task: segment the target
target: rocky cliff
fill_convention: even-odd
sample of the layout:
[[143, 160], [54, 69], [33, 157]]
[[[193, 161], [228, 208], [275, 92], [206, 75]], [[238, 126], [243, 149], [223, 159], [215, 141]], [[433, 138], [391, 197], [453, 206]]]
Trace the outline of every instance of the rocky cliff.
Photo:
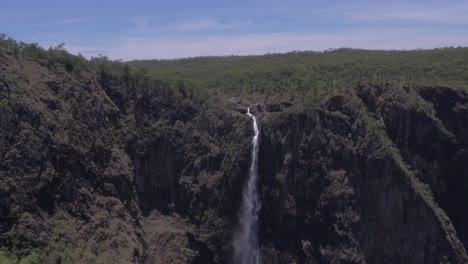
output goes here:
[[0, 260], [19, 259], [47, 263], [230, 263], [231, 238], [250, 157], [251, 121], [245, 114], [245, 107], [253, 105], [261, 130], [259, 161], [259, 187], [262, 203], [259, 239], [263, 263], [467, 263], [468, 259], [464, 245], [468, 244], [468, 230], [464, 225], [467, 217], [468, 169], [468, 94], [466, 90], [446, 87], [399, 87], [381, 84], [356, 84], [348, 93], [323, 99], [319, 105], [307, 107], [277, 99], [255, 101], [251, 98], [215, 97], [212, 102], [201, 102], [190, 95], [159, 87], [148, 87], [139, 82], [98, 75], [90, 71], [70, 72], [60, 67], [50, 67], [24, 59], [1, 55], [0, 63]]

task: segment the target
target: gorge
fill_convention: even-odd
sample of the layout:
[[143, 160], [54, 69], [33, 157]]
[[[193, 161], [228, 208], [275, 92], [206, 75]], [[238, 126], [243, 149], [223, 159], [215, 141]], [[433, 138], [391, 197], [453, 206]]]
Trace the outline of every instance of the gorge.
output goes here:
[[[50, 64], [43, 60], [0, 52], [0, 262], [23, 260], [27, 263], [391, 263], [467, 263], [468, 230], [465, 226], [468, 215], [468, 177], [468, 90], [462, 86], [427, 84], [401, 85], [397, 82], [365, 81], [351, 83], [329, 93], [319, 90], [316, 101], [276, 94], [240, 92], [232, 95], [215, 89], [206, 97], [197, 97], [204, 90], [191, 90], [176, 81], [175, 88], [167, 88], [164, 82], [151, 82], [139, 71], [100, 61], [97, 68], [72, 66], [60, 61]], [[292, 73], [284, 70], [285, 77], [297, 74], [299, 68]], [[261, 59], [273, 65], [272, 56]], [[195, 59], [173, 63], [195, 63]]]

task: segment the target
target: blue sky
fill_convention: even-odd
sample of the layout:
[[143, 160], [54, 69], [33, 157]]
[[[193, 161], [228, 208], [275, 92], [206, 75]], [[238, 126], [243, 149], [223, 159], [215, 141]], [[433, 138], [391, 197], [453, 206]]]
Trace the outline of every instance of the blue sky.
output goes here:
[[37, 1], [29, 0], [17, 1], [3, 0], [0, 12], [0, 32], [21, 41], [38, 43], [46, 48], [64, 42], [71, 53], [81, 53], [87, 57], [103, 54], [113, 59], [161, 59], [213, 55], [239, 55], [260, 54], [298, 50], [324, 50], [330, 48], [346, 47], [376, 49], [399, 49], [432, 48], [450, 46], [468, 46], [468, 1], [379, 1], [341, 1], [337, 0], [323, 1], [276, 1], [225, 1], [221, 0], [197, 1], [128, 1], [104, 1], [90, 0], [70, 1], [60, 0]]

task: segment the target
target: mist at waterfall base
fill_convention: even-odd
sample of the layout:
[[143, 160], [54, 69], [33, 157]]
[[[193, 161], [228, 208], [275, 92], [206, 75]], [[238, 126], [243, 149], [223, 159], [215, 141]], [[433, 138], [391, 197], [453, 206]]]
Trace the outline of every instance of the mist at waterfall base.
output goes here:
[[247, 110], [247, 115], [252, 118], [253, 123], [254, 135], [252, 139], [252, 144], [251, 161], [248, 179], [243, 189], [241, 207], [239, 213], [239, 222], [237, 227], [234, 231], [233, 238], [233, 256], [232, 261], [236, 264], [255, 264], [259, 263], [260, 259], [258, 247], [257, 229], [258, 221], [258, 215], [261, 205], [259, 200], [259, 196], [257, 192], [257, 180], [258, 176], [257, 171], [257, 163], [259, 147], [258, 142], [259, 130], [255, 116], [251, 114], [249, 107]]

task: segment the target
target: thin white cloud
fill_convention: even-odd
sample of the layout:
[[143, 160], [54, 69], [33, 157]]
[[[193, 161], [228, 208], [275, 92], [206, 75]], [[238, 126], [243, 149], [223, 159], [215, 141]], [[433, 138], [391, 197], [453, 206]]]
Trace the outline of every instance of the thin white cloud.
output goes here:
[[51, 26], [62, 25], [75, 24], [82, 23], [90, 21], [90, 19], [86, 17], [76, 17], [74, 18], [67, 18], [59, 20], [49, 22], [41, 23], [37, 23], [32, 25], [32, 26], [37, 27], [44, 27]]
[[247, 26], [251, 24], [251, 22], [228, 22], [230, 23], [223, 22], [210, 18], [200, 18], [202, 19], [188, 20], [180, 21], [175, 24], [174, 28], [181, 31], [192, 31], [213, 30], [217, 30], [236, 29], [241, 28]]
[[96, 47], [73, 47], [72, 52], [80, 52], [88, 57], [97, 55], [91, 51], [97, 50], [113, 59], [131, 60], [136, 59], [169, 59], [187, 57], [217, 55], [221, 56], [228, 55], [253, 55], [269, 53], [281, 53], [296, 50], [312, 50], [321, 51], [330, 48], [336, 48], [345, 47], [371, 49], [423, 49], [452, 46], [468, 46], [468, 33], [454, 31], [435, 34], [430, 31], [426, 31], [395, 28], [396, 29], [362, 30], [335, 33], [317, 34], [282, 33], [264, 34], [222, 35], [193, 38], [167, 38], [163, 39], [149, 38], [132, 38], [116, 41], [114, 45], [108, 48]]
[[413, 6], [402, 6], [372, 10], [367, 10], [364, 15], [360, 14], [354, 15], [353, 20], [358, 21], [376, 21], [381, 22], [385, 21], [390, 22], [422, 22], [445, 23], [464, 23], [468, 22], [468, 5], [459, 3], [448, 6], [430, 5], [432, 4]]
[[139, 17], [135, 17], [128, 22], [130, 22], [132, 26], [128, 31], [127, 33], [134, 34], [143, 34], [152, 33], [153, 31], [153, 27], [152, 29], [151, 22], [152, 18], [148, 16], [137, 16]]
[[[65, 49], [69, 52], [73, 54], [80, 54], [88, 58], [95, 57], [100, 56], [98, 55], [103, 55], [107, 54], [109, 50], [102, 47], [96, 46], [83, 46], [69, 45], [65, 45]], [[51, 46], [57, 46], [55, 45], [48, 45]]]
[[59, 23], [64, 24], [73, 24], [85, 22], [89, 21], [89, 18], [83, 17], [79, 18], [70, 18], [64, 19], [60, 21], [59, 22]]

